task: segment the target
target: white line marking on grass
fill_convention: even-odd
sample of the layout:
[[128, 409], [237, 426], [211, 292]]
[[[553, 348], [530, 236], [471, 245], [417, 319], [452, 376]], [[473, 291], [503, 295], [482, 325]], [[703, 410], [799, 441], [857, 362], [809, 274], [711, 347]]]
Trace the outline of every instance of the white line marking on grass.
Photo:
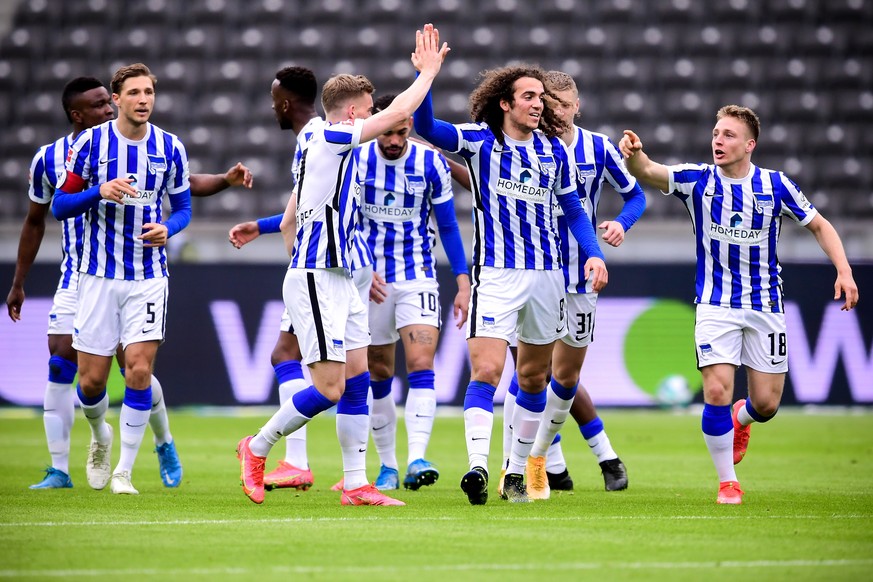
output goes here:
[[[299, 517], [283, 518], [215, 519], [121, 521], [63, 521], [0, 523], [0, 527], [10, 528], [29, 527], [116, 526], [153, 526], [252, 524], [252, 525], [329, 522], [355, 522], [378, 521], [383, 523], [394, 522], [412, 522], [419, 523], [425, 521], [437, 522], [466, 521], [467, 517], [452, 517], [446, 516], [436, 517], [420, 516], [400, 517], [385, 515], [370, 515], [355, 517]], [[848, 514], [842, 515], [775, 515], [763, 516], [757, 515], [689, 516], [567, 516], [555, 517], [533, 516], [488, 516], [489, 521], [505, 521], [586, 522], [610, 520], [620, 521], [631, 520], [635, 521], [648, 520], [727, 520], [802, 519], [810, 520], [827, 519], [873, 519], [871, 515]]]
[[[385, 566], [265, 566], [261, 568], [246, 567], [167, 569], [144, 568], [116, 569], [0, 570], [0, 578], [39, 577], [90, 577], [155, 576], [159, 577], [193, 575], [246, 575], [281, 574], [385, 574], [408, 573], [408, 565]], [[873, 565], [873, 559], [850, 560], [840, 559], [822, 559], [818, 560], [782, 560], [675, 562], [587, 562], [549, 563], [549, 569], [571, 571], [609, 569], [645, 570], [652, 569], [684, 569], [695, 570], [731, 568], [739, 569], [758, 568], [835, 568]], [[466, 564], [448, 564], [416, 565], [420, 570], [433, 572], [438, 571], [450, 572], [467, 571], [525, 571], [542, 570], [542, 563], [470, 563]]]

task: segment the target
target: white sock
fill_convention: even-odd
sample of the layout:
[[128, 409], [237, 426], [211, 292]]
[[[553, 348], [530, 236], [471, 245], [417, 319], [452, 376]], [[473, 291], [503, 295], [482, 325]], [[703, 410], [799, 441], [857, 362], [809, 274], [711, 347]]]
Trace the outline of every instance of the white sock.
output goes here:
[[417, 459], [423, 459], [433, 430], [436, 408], [436, 398], [434, 389], [424, 388], [426, 389], [410, 389], [407, 396], [405, 412], [405, 418], [408, 437], [408, 455], [407, 466]]
[[561, 473], [567, 469], [567, 468], [560, 440], [556, 443], [550, 445], [546, 454], [546, 470], [550, 473]]
[[249, 447], [253, 454], [260, 457], [267, 457], [271, 449], [279, 439], [299, 429], [312, 419], [304, 415], [297, 410], [292, 398], [289, 398], [249, 442]]
[[111, 434], [108, 425], [105, 420], [109, 405], [109, 400], [108, 395], [104, 392], [103, 398], [95, 404], [89, 405], [82, 403], [80, 398], [80, 406], [87, 421], [91, 427], [92, 437], [96, 442], [103, 444], [109, 443], [111, 439]]
[[516, 405], [512, 423], [513, 427], [513, 438], [510, 456], [510, 460], [507, 470], [507, 474], [520, 474], [524, 475], [528, 457], [530, 453], [543, 417], [543, 412], [535, 412]]
[[147, 426], [149, 422], [150, 410], [139, 410], [132, 408], [126, 404], [122, 404], [119, 421], [121, 446], [120, 447], [120, 457], [113, 473], [124, 471], [131, 472]]
[[541, 422], [536, 436], [536, 440], [529, 455], [537, 457], [545, 456], [555, 436], [563, 426], [569, 413], [573, 398], [566, 400], [559, 397], [550, 386], [547, 387], [546, 406], [543, 413]]
[[[303, 469], [309, 468], [307, 449], [307, 432], [306, 425], [304, 425], [286, 436], [286, 448], [285, 461], [295, 467]], [[306, 388], [310, 385], [305, 378], [300, 378], [287, 381], [279, 385], [279, 391], [280, 405], [284, 405], [286, 401], [290, 400], [293, 395]]]
[[503, 445], [502, 449], [503, 461], [502, 467], [504, 468], [508, 466], [509, 459], [512, 445], [512, 430], [513, 432], [512, 421], [516, 405], [516, 396], [512, 394], [507, 390], [504, 401], [503, 414], [503, 426], [502, 437]]
[[366, 469], [366, 450], [368, 438], [369, 416], [364, 414], [336, 414], [336, 431], [342, 452], [344, 479], [344, 490], [351, 490], [356, 489], [367, 484]]
[[396, 441], [397, 419], [396, 405], [390, 392], [386, 397], [371, 400], [369, 423], [376, 448], [381, 464], [394, 469], [399, 469], [396, 457]]
[[719, 482], [732, 481], [737, 481], [733, 459], [733, 446], [734, 432], [732, 428], [728, 433], [718, 436], [709, 435], [704, 433], [704, 439], [713, 461], [719, 478]]
[[464, 409], [465, 435], [470, 469], [478, 466], [488, 470], [488, 460], [493, 423], [493, 413], [480, 408], [474, 408]]
[[753, 417], [749, 413], [744, 404], [739, 410], [737, 415], [737, 419], [739, 423], [743, 426], [747, 426], [755, 421]]
[[610, 460], [618, 458], [618, 456], [613, 449], [605, 430], [603, 430], [587, 440], [588, 445], [594, 455], [597, 457], [598, 463], [606, 460]]
[[172, 441], [173, 439], [169, 426], [169, 421], [165, 402], [161, 384], [153, 374], [151, 380], [152, 406], [149, 418], [149, 424], [154, 434], [155, 445], [159, 446]]
[[75, 388], [70, 384], [62, 384], [48, 381], [44, 396], [44, 410], [43, 419], [48, 448], [51, 457], [52, 467], [69, 474], [70, 435], [75, 415]]

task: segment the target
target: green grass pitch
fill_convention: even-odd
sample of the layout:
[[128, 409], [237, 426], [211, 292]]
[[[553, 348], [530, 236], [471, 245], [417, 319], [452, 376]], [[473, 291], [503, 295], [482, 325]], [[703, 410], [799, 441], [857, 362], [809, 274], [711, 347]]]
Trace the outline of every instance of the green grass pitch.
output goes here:
[[[132, 478], [140, 496], [117, 496], [89, 489], [83, 472], [89, 431], [80, 416], [74, 428], [71, 474], [75, 487], [70, 490], [30, 491], [48, 460], [41, 419], [36, 413], [5, 411], [0, 424], [0, 578], [8, 579], [257, 580], [485, 580], [743, 580], [870, 580], [873, 555], [873, 414], [827, 413], [812, 415], [785, 409], [771, 424], [754, 426], [748, 455], [737, 471], [746, 494], [743, 506], [716, 506], [716, 476], [701, 436], [699, 414], [604, 409], [600, 412], [615, 448], [629, 469], [630, 486], [627, 491], [605, 493], [597, 464], [576, 430], [564, 430], [564, 450], [576, 487], [573, 493], [554, 494], [550, 501], [509, 505], [495, 495], [500, 458], [499, 417], [492, 445], [490, 497], [487, 506], [470, 506], [458, 485], [467, 464], [461, 417], [439, 416], [427, 457], [442, 471], [438, 483], [416, 492], [400, 490], [396, 496], [408, 504], [401, 508], [341, 507], [339, 494], [328, 489], [342, 475], [333, 417], [318, 418], [309, 425], [309, 451], [316, 485], [307, 492], [270, 491], [263, 506], [256, 506], [241, 493], [234, 449], [238, 439], [257, 430], [265, 419], [263, 408], [240, 416], [211, 416], [195, 411], [171, 410], [171, 424], [185, 472], [180, 489], [162, 487], [148, 432]], [[401, 419], [398, 434], [398, 460], [405, 469], [405, 435]], [[379, 468], [373, 445], [368, 454], [368, 477], [374, 479]], [[285, 451], [280, 442], [268, 462], [268, 471]], [[112, 463], [118, 455], [117, 433]]]

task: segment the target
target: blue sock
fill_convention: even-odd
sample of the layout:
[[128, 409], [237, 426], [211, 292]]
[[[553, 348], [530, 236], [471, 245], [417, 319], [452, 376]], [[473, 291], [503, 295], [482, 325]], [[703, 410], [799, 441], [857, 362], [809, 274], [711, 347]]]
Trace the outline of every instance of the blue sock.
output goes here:
[[517, 373], [513, 373], [508, 389], [508, 393], [515, 397], [517, 397], [519, 391], [519, 387]]
[[516, 398], [516, 405], [532, 412], [539, 413], [544, 411], [546, 405], [547, 395], [545, 390], [535, 394], [526, 392], [520, 390]]
[[313, 386], [309, 387], [296, 393], [292, 396], [292, 400], [296, 409], [303, 415], [311, 419], [319, 413], [332, 407], [334, 403], [324, 396]]
[[370, 386], [370, 375], [368, 371], [351, 378], [347, 379], [344, 392], [337, 405], [337, 414], [356, 415], [366, 415], [370, 412], [367, 403], [367, 398]]
[[746, 410], [749, 414], [756, 422], [763, 423], [768, 421], [773, 418], [776, 414], [776, 412], [769, 416], [764, 416], [760, 414], [756, 411], [752, 405], [750, 397], [745, 400], [745, 406]]
[[433, 370], [422, 370], [420, 371], [412, 372], [408, 374], [409, 389], [434, 389], [435, 385], [435, 374]]
[[579, 428], [582, 435], [585, 440], [592, 438], [604, 430], [604, 426], [602, 421], [598, 416], [584, 425], [580, 425]]
[[553, 445], [559, 443], [561, 440], [561, 434], [559, 433], [557, 433], [554, 438], [551, 444]]
[[393, 376], [383, 380], [376, 381], [371, 379], [370, 383], [372, 390], [374, 399], [381, 399], [390, 395], [394, 378]]
[[97, 404], [106, 397], [106, 390], [105, 386], [100, 393], [93, 397], [89, 397], [84, 394], [81, 389], [81, 387], [78, 383], [76, 388], [78, 396], [81, 403], [87, 406], [92, 406]]
[[553, 378], [552, 378], [549, 384], [552, 391], [561, 399], [566, 401], [574, 398], [578, 388], [577, 384], [571, 387], [566, 387], [560, 384]]
[[465, 394], [464, 403], [464, 411], [473, 408], [479, 408], [493, 413], [493, 399], [496, 392], [496, 387], [484, 382], [476, 381], [471, 381], [468, 386]]
[[726, 434], [733, 429], [733, 423], [731, 417], [731, 405], [719, 406], [704, 403], [701, 425], [703, 433], [712, 436], [720, 436]]
[[150, 411], [152, 406], [152, 390], [150, 386], [143, 390], [136, 390], [126, 386], [123, 402], [126, 405], [130, 408], [141, 411]]
[[304, 378], [301, 362], [297, 360], [288, 360], [279, 363], [273, 366], [275, 375], [279, 384], [282, 384], [288, 381]]
[[75, 377], [78, 368], [76, 363], [67, 360], [60, 356], [52, 355], [49, 360], [49, 370], [48, 381], [60, 384], [71, 384]]

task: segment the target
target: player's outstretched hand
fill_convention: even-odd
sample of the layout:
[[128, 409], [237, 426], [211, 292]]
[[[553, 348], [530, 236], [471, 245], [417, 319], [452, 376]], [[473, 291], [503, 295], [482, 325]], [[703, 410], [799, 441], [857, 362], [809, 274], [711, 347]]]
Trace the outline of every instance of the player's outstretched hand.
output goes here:
[[636, 153], [642, 150], [643, 145], [639, 137], [631, 130], [623, 130], [623, 136], [619, 142], [618, 147], [625, 159], [633, 157]]
[[412, 63], [416, 70], [422, 73], [428, 73], [435, 76], [439, 71], [444, 60], [450, 49], [445, 41], [440, 47], [439, 32], [432, 24], [428, 23], [423, 28], [423, 30], [416, 31], [416, 49], [411, 56]]
[[134, 180], [126, 178], [116, 178], [100, 185], [99, 192], [102, 198], [115, 203], [123, 203], [123, 199], [125, 195], [133, 198], [137, 198], [137, 191], [131, 184]]
[[598, 229], [605, 230], [601, 238], [608, 244], [614, 247], [620, 246], [624, 240], [625, 236], [625, 231], [623, 226], [618, 221], [603, 221], [598, 225]]
[[143, 230], [143, 234], [136, 238], [144, 241], [144, 247], [158, 247], [166, 245], [168, 238], [168, 230], [165, 225], [158, 223], [146, 223], [142, 225]]
[[586, 262], [584, 266], [584, 273], [586, 281], [592, 281], [593, 289], [594, 292], [599, 292], [608, 284], [608, 273], [604, 260], [595, 257], [591, 257]]
[[246, 166], [239, 161], [235, 166], [232, 167], [225, 173], [224, 178], [230, 187], [242, 186], [248, 189], [251, 189], [253, 181], [253, 176], [251, 170]]
[[231, 228], [229, 232], [229, 241], [235, 248], [240, 249], [246, 244], [254, 240], [260, 236], [259, 227], [257, 221], [250, 221], [238, 224]]
[[388, 295], [387, 288], [387, 284], [383, 277], [378, 273], [374, 271], [369, 296], [370, 300], [377, 304], [382, 304]]
[[834, 286], [835, 293], [834, 300], [838, 300], [845, 294], [845, 301], [840, 310], [847, 311], [852, 309], [857, 305], [859, 297], [859, 292], [856, 284], [851, 274], [841, 275], [839, 273]]
[[19, 321], [21, 318], [21, 307], [25, 299], [25, 294], [23, 288], [19, 287], [12, 287], [10, 290], [6, 300], [8, 314], [12, 321]]

